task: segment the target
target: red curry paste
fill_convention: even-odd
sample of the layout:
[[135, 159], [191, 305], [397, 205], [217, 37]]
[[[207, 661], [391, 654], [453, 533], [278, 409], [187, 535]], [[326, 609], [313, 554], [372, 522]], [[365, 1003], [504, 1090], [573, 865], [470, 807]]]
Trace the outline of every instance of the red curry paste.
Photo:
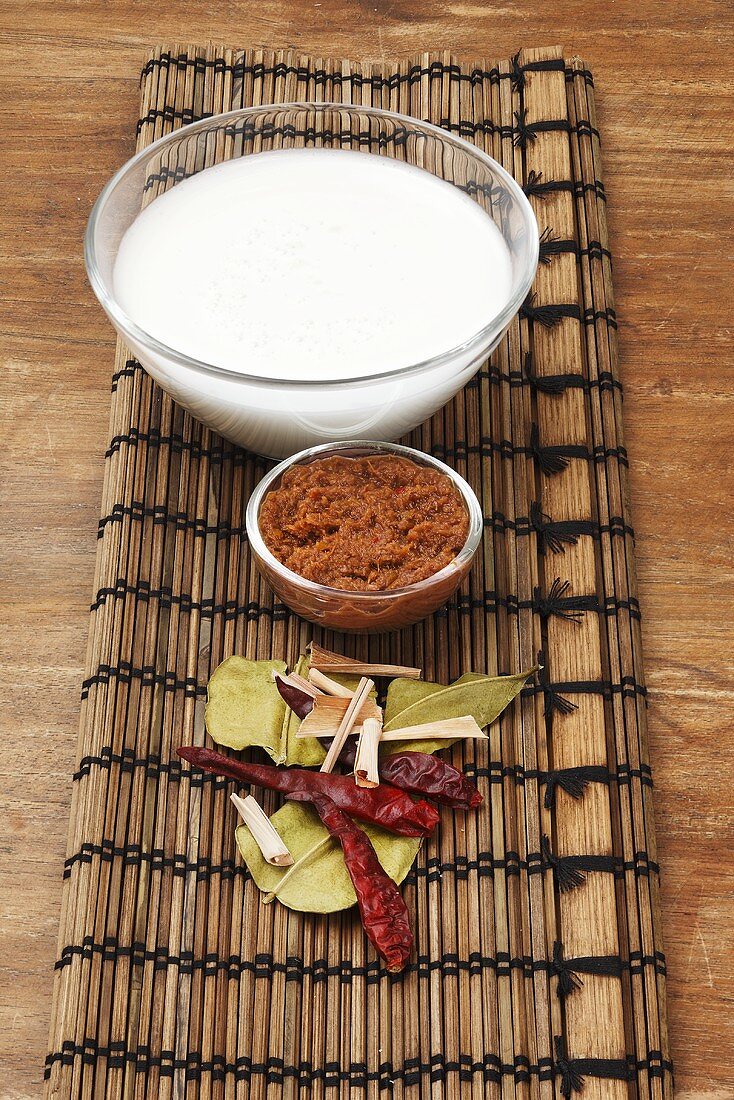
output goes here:
[[258, 516], [261, 535], [272, 554], [293, 572], [322, 585], [352, 591], [387, 591], [429, 578], [450, 563], [465, 545], [469, 528], [469, 515], [460, 493], [445, 474], [394, 454], [353, 458], [335, 456], [292, 467], [283, 475], [279, 487], [265, 496]]

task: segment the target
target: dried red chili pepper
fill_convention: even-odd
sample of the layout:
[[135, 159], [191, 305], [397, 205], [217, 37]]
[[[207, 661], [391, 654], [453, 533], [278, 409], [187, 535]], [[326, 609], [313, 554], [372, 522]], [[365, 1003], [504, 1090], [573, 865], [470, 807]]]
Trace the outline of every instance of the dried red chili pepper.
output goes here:
[[[385, 961], [389, 972], [398, 972], [404, 968], [412, 951], [413, 939], [406, 905], [396, 884], [387, 874], [380, 863], [370, 839], [328, 796], [316, 795], [310, 799], [330, 834], [340, 841], [347, 869], [354, 886], [363, 926], [368, 937], [378, 953]], [[288, 796], [297, 800], [305, 800], [308, 796], [297, 794]]]
[[289, 794], [302, 794], [310, 801], [312, 796], [324, 795], [350, 815], [403, 836], [429, 836], [438, 822], [438, 812], [432, 804], [424, 800], [415, 801], [405, 792], [387, 783], [371, 789], [357, 787], [352, 777], [312, 772], [298, 768], [284, 768], [236, 761], [205, 747], [183, 746], [176, 750], [179, 756], [199, 768], [243, 782], [254, 784]]
[[460, 771], [438, 757], [417, 751], [406, 750], [380, 759], [379, 765], [380, 777], [397, 787], [415, 794], [425, 795], [449, 806], [466, 809], [478, 806], [483, 800], [481, 793]]
[[282, 680], [276, 673], [275, 682], [278, 692], [291, 710], [302, 720], [310, 713], [314, 705], [314, 699], [305, 692], [294, 686]]

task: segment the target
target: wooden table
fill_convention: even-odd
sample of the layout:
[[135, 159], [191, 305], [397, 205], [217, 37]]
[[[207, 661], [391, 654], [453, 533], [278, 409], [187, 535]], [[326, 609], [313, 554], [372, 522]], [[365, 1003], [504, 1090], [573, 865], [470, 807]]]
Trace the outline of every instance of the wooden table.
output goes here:
[[85, 280], [81, 243], [85, 220], [102, 183], [131, 154], [138, 107], [137, 73], [150, 45], [159, 39], [203, 41], [212, 36], [232, 44], [291, 46], [315, 53], [380, 57], [451, 46], [460, 55], [507, 57], [520, 46], [559, 43], [584, 57], [595, 73], [610, 209], [635, 519], [651, 703], [650, 720], [669, 976], [670, 1027], [680, 1095], [720, 1100], [734, 1093], [734, 753], [732, 505], [734, 498], [734, 386], [731, 371], [731, 101], [725, 63], [733, 44], [724, 3], [670, 4], [669, 0], [554, 0], [544, 5], [517, 0], [499, 6], [459, 0], [448, 6], [433, 0], [262, 0], [258, 5], [228, 0], [214, 6], [168, 0], [160, 15], [133, 0], [123, 2], [36, 0], [30, 4], [0, 1], [4, 131], [0, 213], [3, 260], [2, 371], [3, 628], [0, 632], [3, 752], [0, 764], [0, 1098], [40, 1096], [73, 764], [107, 427], [113, 335]]

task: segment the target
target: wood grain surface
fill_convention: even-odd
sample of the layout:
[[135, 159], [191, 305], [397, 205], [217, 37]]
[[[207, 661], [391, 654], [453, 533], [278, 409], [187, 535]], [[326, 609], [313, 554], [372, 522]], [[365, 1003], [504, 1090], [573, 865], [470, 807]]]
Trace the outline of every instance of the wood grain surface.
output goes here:
[[2, 166], [0, 173], [0, 250], [2, 254], [0, 489], [2, 504], [0, 843], [0, 1098], [40, 1097], [82, 675], [108, 419], [114, 337], [85, 280], [81, 245], [85, 219], [102, 184], [133, 150], [140, 66], [153, 42], [171, 39], [295, 47], [305, 52], [382, 58], [446, 46], [462, 56], [508, 56], [520, 47], [559, 43], [584, 57], [595, 74], [613, 252], [648, 680], [651, 695], [650, 728], [669, 978], [670, 1029], [679, 1096], [723, 1100], [734, 1095], [734, 585], [732, 503], [734, 496], [734, 381], [731, 350], [732, 275], [731, 6], [714, 0], [551, 0], [546, 3], [415, 0], [271, 0], [201, 4], [173, 0], [156, 12], [138, 0], [0, 3]]

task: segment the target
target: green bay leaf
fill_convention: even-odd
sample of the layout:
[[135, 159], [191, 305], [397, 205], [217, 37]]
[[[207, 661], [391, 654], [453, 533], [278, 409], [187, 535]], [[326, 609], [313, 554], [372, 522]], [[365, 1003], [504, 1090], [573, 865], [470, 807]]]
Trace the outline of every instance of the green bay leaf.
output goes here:
[[[347, 909], [356, 903], [356, 897], [339, 842], [331, 838], [315, 810], [308, 803], [286, 802], [270, 819], [296, 861], [290, 868], [279, 868], [266, 863], [246, 824], [238, 826], [235, 834], [238, 847], [256, 885], [265, 893], [275, 892], [277, 899], [288, 908], [304, 912], [327, 913]], [[380, 862], [395, 883], [403, 882], [420, 848], [421, 838], [399, 837], [378, 827], [360, 823], [358, 827], [362, 828], [371, 839]]]
[[[433, 683], [396, 679], [389, 685], [385, 713], [385, 731], [400, 729], [420, 724], [471, 715], [482, 728], [494, 722], [518, 693], [534, 669], [512, 676], [490, 677], [473, 673], [467, 674], [448, 686]], [[408, 750], [434, 753], [455, 743], [455, 739], [425, 740], [387, 742], [381, 747], [385, 756]]]
[[284, 673], [287, 667], [283, 661], [273, 660], [253, 661], [236, 655], [228, 658], [218, 666], [209, 680], [205, 716], [206, 727], [210, 737], [218, 744], [238, 750], [253, 746], [261, 747], [278, 763], [285, 763], [282, 741], [286, 707], [272, 678], [273, 671]]

